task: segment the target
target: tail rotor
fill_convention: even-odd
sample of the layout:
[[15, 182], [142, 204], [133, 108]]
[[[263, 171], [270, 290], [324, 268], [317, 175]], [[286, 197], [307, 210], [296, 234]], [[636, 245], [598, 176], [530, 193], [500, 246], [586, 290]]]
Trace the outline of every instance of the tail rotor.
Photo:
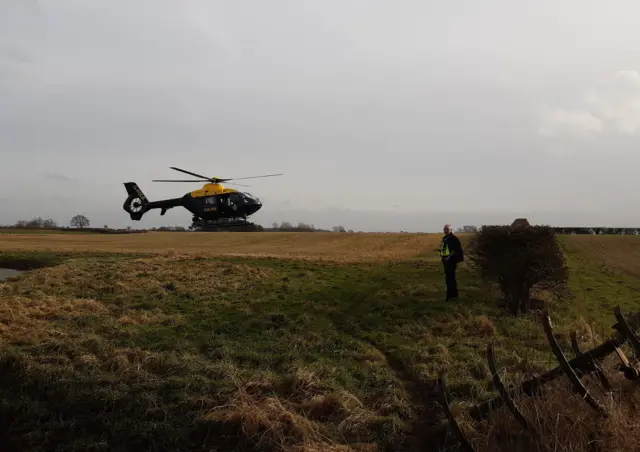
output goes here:
[[123, 205], [123, 209], [128, 212], [132, 220], [139, 221], [147, 210], [149, 202], [147, 198], [135, 182], [131, 182], [124, 183], [128, 196]]

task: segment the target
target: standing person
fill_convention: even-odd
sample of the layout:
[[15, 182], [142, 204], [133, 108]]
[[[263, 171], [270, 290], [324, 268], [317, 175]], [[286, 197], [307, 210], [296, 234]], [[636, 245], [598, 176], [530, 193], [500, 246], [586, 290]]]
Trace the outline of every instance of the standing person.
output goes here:
[[456, 272], [457, 264], [464, 260], [464, 254], [462, 246], [458, 237], [454, 235], [452, 227], [450, 224], [446, 224], [443, 229], [444, 234], [440, 249], [440, 253], [445, 273], [445, 281], [447, 290], [446, 301], [458, 297], [458, 292], [456, 276]]

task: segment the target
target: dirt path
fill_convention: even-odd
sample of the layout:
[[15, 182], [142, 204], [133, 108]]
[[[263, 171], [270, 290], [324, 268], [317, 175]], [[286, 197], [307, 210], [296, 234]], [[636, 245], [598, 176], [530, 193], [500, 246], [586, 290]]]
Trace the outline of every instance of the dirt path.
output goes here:
[[405, 365], [403, 361], [386, 352], [377, 344], [370, 340], [353, 337], [371, 347], [372, 347], [400, 382], [410, 397], [413, 416], [411, 430], [406, 438], [402, 440], [401, 444], [394, 445], [393, 452], [442, 452], [441, 444], [444, 439], [444, 432], [442, 426], [442, 419], [444, 419], [444, 412], [437, 400], [435, 389], [435, 381], [427, 383], [415, 377]]

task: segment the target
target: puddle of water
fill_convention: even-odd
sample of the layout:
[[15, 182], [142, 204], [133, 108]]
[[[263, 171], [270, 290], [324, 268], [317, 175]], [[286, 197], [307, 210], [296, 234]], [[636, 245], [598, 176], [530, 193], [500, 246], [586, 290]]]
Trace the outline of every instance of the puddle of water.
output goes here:
[[23, 273], [23, 271], [11, 269], [8, 269], [0, 268], [0, 281], [2, 281], [10, 277], [19, 275], [19, 274]]

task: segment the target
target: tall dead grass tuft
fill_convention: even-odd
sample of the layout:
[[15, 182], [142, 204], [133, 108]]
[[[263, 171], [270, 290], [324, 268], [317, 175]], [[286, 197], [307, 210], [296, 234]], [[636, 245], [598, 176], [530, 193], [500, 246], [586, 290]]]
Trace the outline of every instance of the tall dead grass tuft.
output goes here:
[[158, 309], [155, 309], [151, 311], [141, 311], [131, 310], [127, 311], [117, 319], [122, 325], [143, 325], [148, 326], [155, 325], [172, 326], [185, 325], [186, 320], [183, 315], [173, 314], [169, 315], [164, 313]]
[[277, 397], [258, 397], [240, 389], [229, 405], [213, 411], [204, 416], [205, 421], [215, 424], [224, 424], [225, 430], [231, 428], [249, 440], [260, 450], [284, 450], [292, 444], [308, 444], [323, 441], [319, 426], [313, 421], [297, 413], [289, 408]]
[[307, 444], [294, 446], [291, 450], [291, 452], [376, 452], [380, 450], [378, 446], [370, 443], [347, 445], [329, 445], [322, 443], [317, 444]]
[[321, 378], [316, 373], [304, 369], [296, 368], [290, 373], [284, 376], [281, 380], [279, 386], [279, 391], [285, 395], [288, 399], [299, 402], [310, 399], [328, 390], [323, 384]]
[[495, 412], [489, 420], [471, 427], [472, 423], [467, 418], [462, 423], [477, 452], [599, 452], [610, 451], [629, 452], [637, 450], [640, 439], [640, 417], [637, 412], [640, 401], [637, 382], [626, 381], [622, 376], [613, 374], [608, 377], [615, 382], [615, 390], [610, 395], [604, 392], [596, 379], [584, 377], [583, 381], [589, 390], [605, 408], [609, 414], [606, 418], [601, 416], [578, 395], [573, 392], [568, 379], [564, 378], [547, 384], [544, 393], [537, 397], [524, 397], [516, 399], [516, 403], [533, 429], [525, 431], [505, 407]]
[[202, 418], [212, 434], [240, 438], [240, 443], [250, 445], [251, 450], [266, 451], [297, 451], [301, 452], [326, 451], [374, 451], [379, 449], [371, 441], [371, 430], [382, 417], [366, 408], [354, 395], [344, 391], [332, 391], [322, 383], [314, 373], [303, 369], [295, 369], [291, 374], [279, 379], [252, 381], [241, 384], [228, 403], [208, 411]]
[[67, 320], [72, 322], [85, 316], [99, 316], [108, 311], [102, 303], [92, 299], [70, 298], [54, 295], [45, 295], [30, 297], [11, 295], [6, 295], [6, 291], [0, 289], [0, 340], [9, 343], [37, 343], [52, 340], [75, 337], [79, 332], [67, 328], [63, 329], [52, 320]]

